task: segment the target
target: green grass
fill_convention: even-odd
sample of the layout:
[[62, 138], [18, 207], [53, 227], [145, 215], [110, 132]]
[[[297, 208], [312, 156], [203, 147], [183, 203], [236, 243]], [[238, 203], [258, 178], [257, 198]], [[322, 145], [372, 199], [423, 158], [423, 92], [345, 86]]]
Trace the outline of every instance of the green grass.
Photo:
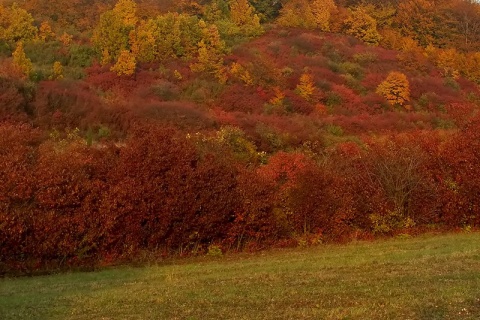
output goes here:
[[331, 245], [299, 249], [276, 250], [250, 255], [246, 254], [181, 261], [173, 265], [162, 265], [139, 268], [123, 267], [88, 273], [74, 273], [28, 278], [0, 279], [0, 319], [297, 319], [480, 319], [480, 233], [466, 233], [391, 240], [370, 243], [362, 242], [339, 246]]

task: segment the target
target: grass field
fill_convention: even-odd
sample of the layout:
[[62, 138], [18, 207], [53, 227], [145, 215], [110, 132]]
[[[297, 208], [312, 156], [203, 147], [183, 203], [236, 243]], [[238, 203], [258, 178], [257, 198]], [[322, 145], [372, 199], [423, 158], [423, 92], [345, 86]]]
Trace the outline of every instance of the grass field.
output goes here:
[[246, 254], [181, 261], [173, 265], [159, 265], [140, 268], [121, 267], [90, 273], [79, 272], [30, 278], [0, 279], [0, 319], [268, 319], [480, 319], [480, 233], [465, 233], [392, 240], [354, 243], [340, 246], [330, 245], [311, 248], [276, 250], [250, 255]]

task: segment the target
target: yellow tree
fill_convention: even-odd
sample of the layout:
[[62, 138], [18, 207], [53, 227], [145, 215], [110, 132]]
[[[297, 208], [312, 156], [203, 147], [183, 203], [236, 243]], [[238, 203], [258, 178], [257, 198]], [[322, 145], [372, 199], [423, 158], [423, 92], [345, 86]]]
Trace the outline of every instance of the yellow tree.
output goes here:
[[285, 97], [285, 93], [278, 87], [274, 87], [273, 89], [274, 91], [274, 95], [269, 101], [270, 104], [274, 106], [283, 106], [284, 101]]
[[[404, 0], [399, 2], [396, 18], [396, 26], [401, 29], [403, 34], [412, 38], [419, 42], [420, 45], [424, 47], [431, 43], [438, 47], [442, 47], [451, 46], [454, 39], [454, 33], [460, 36], [460, 31], [458, 28], [458, 18], [455, 18], [455, 13], [453, 8], [454, 4], [454, 0]], [[474, 27], [471, 21], [469, 26]], [[474, 2], [469, 0], [464, 2]]]
[[277, 23], [283, 26], [288, 27], [300, 27], [310, 29], [314, 29], [317, 25], [316, 19], [309, 4], [308, 0], [290, 0], [281, 8], [279, 18], [277, 19]]
[[344, 22], [347, 28], [346, 32], [358, 38], [367, 43], [376, 45], [380, 42], [381, 37], [377, 30], [377, 24], [376, 20], [369, 15], [364, 7], [358, 6], [350, 10], [350, 15]]
[[202, 38], [198, 45], [198, 50], [197, 61], [189, 66], [193, 72], [207, 72], [212, 74], [222, 83], [226, 81], [226, 70], [222, 63], [224, 63], [223, 58], [225, 50], [225, 43], [221, 39], [217, 27], [214, 25], [207, 26], [203, 20], [200, 20], [199, 25], [202, 31]]
[[235, 25], [239, 27], [241, 31], [247, 36], [253, 36], [261, 34], [263, 32], [263, 28], [260, 24], [260, 19], [258, 15], [254, 13], [254, 8], [249, 4], [248, 0], [230, 0], [230, 18]]
[[386, 79], [378, 86], [376, 92], [381, 95], [387, 100], [390, 105], [395, 106], [405, 106], [405, 103], [410, 100], [410, 95], [409, 82], [407, 78], [403, 73], [393, 71], [388, 74]]
[[234, 62], [230, 67], [230, 74], [244, 82], [247, 86], [250, 86], [254, 84], [254, 80], [251, 75], [249, 71], [240, 64], [241, 63]]
[[32, 64], [31, 60], [27, 57], [24, 51], [23, 44], [21, 41], [19, 41], [15, 50], [12, 54], [14, 67], [20, 71], [20, 72], [26, 76], [27, 76], [31, 73], [32, 69]]
[[463, 69], [462, 66], [465, 59], [464, 55], [460, 53], [454, 48], [448, 49], [439, 49], [435, 61], [436, 65], [442, 70], [442, 75], [445, 77], [451, 77], [457, 79], [460, 75], [460, 70]]
[[311, 4], [311, 10], [315, 19], [316, 24], [319, 29], [323, 31], [330, 31], [330, 21], [332, 12], [337, 9], [337, 7], [333, 0], [314, 0]]
[[159, 15], [154, 19], [150, 19], [145, 22], [141, 22], [137, 30], [137, 38], [139, 50], [143, 60], [157, 59], [155, 60], [167, 59], [175, 56], [175, 51], [174, 47], [178, 47], [180, 40], [178, 33], [173, 30], [179, 25], [176, 23], [178, 14], [174, 13], [167, 13], [169, 14]]
[[64, 46], [68, 46], [72, 43], [73, 37], [74, 36], [67, 34], [69, 33], [64, 32], [58, 39]]
[[480, 52], [475, 52], [477, 53], [471, 53], [466, 55], [465, 61], [464, 72], [467, 78], [477, 83], [478, 84], [480, 84]]
[[137, 23], [138, 19], [136, 15], [137, 11], [137, 6], [135, 2], [131, 0], [119, 0], [116, 4], [113, 10], [113, 11], [122, 21], [125, 26], [130, 27], [134, 27]]
[[408, 69], [416, 71], [421, 71], [423, 72], [427, 70], [426, 66], [428, 62], [427, 57], [423, 48], [419, 46], [417, 42], [411, 38], [407, 37], [403, 37], [401, 43], [400, 53], [397, 55], [397, 59], [401, 62], [402, 65]]
[[4, 8], [0, 3], [0, 39], [3, 39], [9, 42], [14, 42], [21, 41], [32, 40], [36, 37], [38, 30], [33, 24], [34, 20], [30, 13], [23, 9], [18, 7], [18, 6], [15, 2], [10, 8]]
[[103, 54], [102, 61], [105, 63], [109, 63], [118, 57], [121, 51], [128, 48], [130, 28], [128, 28], [124, 25], [122, 20], [112, 11], [107, 11], [101, 15], [99, 23], [94, 31], [92, 41], [99, 51]]
[[213, 1], [209, 4], [204, 6], [203, 15], [204, 20], [210, 23], [213, 23], [220, 20], [224, 17], [226, 16], [226, 9], [224, 13], [219, 5], [219, 1], [217, 1], [219, 0]]
[[397, 12], [396, 8], [391, 4], [387, 3], [375, 5], [370, 3], [363, 3], [359, 5], [358, 4], [357, 8], [361, 7], [373, 18], [377, 21], [377, 27], [382, 28], [390, 27], [394, 22], [395, 17]]
[[302, 97], [307, 100], [310, 100], [315, 91], [315, 85], [314, 80], [312, 75], [308, 73], [303, 73], [299, 79], [299, 83], [296, 87], [296, 92]]
[[124, 75], [131, 75], [135, 73], [136, 63], [135, 56], [128, 50], [122, 50], [116, 62], [111, 68], [110, 70], [114, 72], [119, 76]]
[[63, 67], [60, 61], [55, 61], [53, 65], [53, 70], [51, 78], [52, 80], [61, 79], [63, 78]]
[[100, 16], [100, 20], [94, 31], [92, 41], [102, 55], [102, 63], [108, 63], [114, 61], [118, 58], [121, 52], [129, 49], [131, 31], [134, 30], [137, 21], [136, 14], [136, 5], [134, 1], [128, 0], [119, 0], [113, 10], [106, 11]]
[[55, 34], [52, 30], [52, 29], [50, 25], [47, 21], [43, 21], [45, 22], [42, 22], [39, 28], [38, 38], [42, 41], [46, 41], [51, 40], [55, 38]]

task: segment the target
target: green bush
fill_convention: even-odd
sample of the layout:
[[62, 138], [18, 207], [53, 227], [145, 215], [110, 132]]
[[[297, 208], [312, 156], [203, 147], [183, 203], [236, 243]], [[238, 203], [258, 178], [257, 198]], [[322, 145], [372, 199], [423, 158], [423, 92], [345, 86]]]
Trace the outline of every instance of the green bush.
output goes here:
[[363, 78], [363, 69], [359, 64], [347, 61], [347, 62], [340, 63], [339, 66], [340, 72], [344, 74], [348, 74], [352, 76], [356, 79], [360, 79]]
[[327, 94], [326, 105], [329, 107], [334, 107], [342, 104], [342, 100], [341, 96], [334, 92], [330, 92]]
[[60, 61], [64, 65], [66, 64], [67, 56], [59, 52], [62, 46], [60, 42], [56, 41], [44, 42], [37, 42], [33, 41], [25, 43], [24, 48], [27, 57], [31, 59], [32, 63], [39, 65], [52, 65], [56, 61]]
[[74, 44], [70, 46], [68, 60], [67, 65], [73, 67], [79, 67], [83, 68], [87, 67], [91, 65], [92, 61], [96, 54], [94, 48], [89, 46], [83, 45]]

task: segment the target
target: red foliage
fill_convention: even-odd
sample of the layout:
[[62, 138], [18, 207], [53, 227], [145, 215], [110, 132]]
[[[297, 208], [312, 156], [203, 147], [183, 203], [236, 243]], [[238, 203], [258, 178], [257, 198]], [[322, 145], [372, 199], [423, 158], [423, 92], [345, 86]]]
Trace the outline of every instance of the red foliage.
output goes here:
[[354, 210], [351, 200], [351, 196], [347, 194], [343, 179], [333, 175], [333, 172], [315, 166], [311, 165], [300, 173], [295, 184], [288, 193], [288, 202], [290, 209], [293, 213], [291, 218], [294, 229], [297, 234], [318, 234], [322, 236], [323, 240], [340, 240], [346, 238], [351, 231], [348, 224]]
[[440, 101], [444, 104], [452, 103], [461, 100], [461, 91], [449, 86], [445, 82], [446, 80], [439, 77], [409, 77], [411, 97], [412, 100], [417, 100], [424, 94], [430, 93], [434, 93], [438, 96]]
[[92, 86], [101, 90], [108, 95], [107, 99], [110, 99], [117, 104], [124, 102], [124, 99], [136, 95], [138, 91], [142, 92], [144, 87], [149, 87], [153, 84], [155, 80], [159, 78], [160, 74], [148, 71], [140, 70], [131, 76], [119, 76], [105, 67], [102, 67], [98, 65], [95, 65], [87, 69], [88, 78], [85, 81]]
[[288, 233], [288, 228], [283, 217], [276, 215], [274, 202], [275, 198], [275, 190], [274, 185], [271, 181], [260, 176], [254, 171], [246, 170], [238, 175], [238, 193], [242, 201], [241, 206], [237, 209], [234, 222], [229, 232], [228, 242], [230, 246], [237, 250], [243, 249], [246, 245], [257, 249], [269, 244], [271, 245], [281, 239], [286, 237]]
[[[25, 244], [27, 238], [31, 238], [32, 223], [35, 218], [30, 207], [37, 187], [34, 176], [37, 153], [36, 147], [40, 141], [40, 135], [38, 131], [33, 129], [27, 125], [16, 125], [5, 123], [0, 123], [0, 178], [2, 182], [0, 185], [0, 274], [2, 270], [2, 264], [18, 264], [26, 252]], [[31, 243], [36, 245], [34, 241]]]
[[349, 114], [356, 114], [366, 112], [369, 108], [363, 104], [361, 98], [351, 89], [343, 85], [332, 85], [332, 91], [338, 94], [342, 98], [342, 103], [341, 108], [337, 108], [336, 111], [337, 113], [341, 110]]
[[464, 125], [469, 121], [474, 113], [475, 109], [475, 105], [474, 105], [470, 103], [451, 103], [446, 106], [446, 110], [449, 118], [459, 125], [463, 126]]
[[442, 151], [441, 159], [446, 162], [446, 170], [440, 185], [444, 193], [442, 198], [444, 219], [448, 225], [461, 226], [478, 226], [480, 223], [480, 206], [478, 200], [480, 197], [480, 169], [478, 165], [480, 159], [480, 155], [478, 151], [480, 147], [480, 116], [477, 114], [464, 128], [450, 139]]
[[240, 84], [234, 84], [225, 89], [225, 91], [216, 99], [215, 104], [222, 109], [226, 111], [240, 111], [246, 113], [262, 113], [264, 104], [267, 102], [266, 97], [265, 98], [259, 95], [259, 91], [252, 87], [245, 86]]
[[46, 127], [74, 127], [81, 126], [101, 108], [101, 103], [97, 97], [92, 93], [85, 83], [62, 81], [44, 81], [39, 84], [34, 102], [35, 122], [39, 125]]
[[[466, 79], [442, 79], [434, 72], [421, 76], [408, 72], [412, 96], [410, 112], [386, 109], [383, 98], [373, 92], [391, 69], [404, 71], [396, 60], [396, 51], [362, 46], [357, 40], [332, 34], [311, 34], [295, 29], [281, 31], [275, 29], [239, 48], [226, 61], [237, 61], [248, 69], [256, 84], [252, 86], [227, 81], [225, 85], [194, 78], [185, 61], [166, 61], [164, 73], [153, 71], [158, 65], [140, 65], [136, 76], [120, 77], [97, 65], [90, 68], [85, 81], [62, 80], [41, 82], [31, 87], [12, 72], [2, 72], [0, 79], [0, 194], [0, 271], [108, 263], [135, 258], [140, 251], [147, 250], [165, 255], [207, 251], [208, 245], [217, 244], [226, 249], [258, 248], [295, 243], [299, 238], [338, 241], [380, 233], [413, 232], [434, 224], [444, 229], [480, 225], [480, 156], [480, 119], [475, 102], [478, 89]], [[232, 155], [233, 146], [214, 138], [223, 124], [241, 128], [239, 143], [255, 161], [242, 161]], [[302, 73], [313, 74], [317, 95], [302, 98], [294, 91]], [[276, 112], [267, 108], [276, 86], [286, 95]], [[180, 97], [195, 99], [198, 92], [203, 104], [179, 101]], [[4, 121], [30, 121], [37, 127], [8, 123]], [[108, 138], [88, 138], [100, 129]], [[340, 75], [350, 68], [355, 76]], [[179, 71], [183, 77], [173, 77], [173, 70]], [[186, 133], [203, 132], [193, 138]], [[68, 135], [75, 126], [81, 130]]]
[[5, 120], [26, 120], [31, 113], [29, 109], [28, 89], [26, 88], [24, 83], [20, 80], [16, 80], [11, 78], [5, 78], [0, 75], [0, 121]]
[[291, 153], [279, 152], [269, 158], [268, 164], [258, 169], [258, 174], [265, 179], [272, 181], [276, 184], [285, 188], [290, 187], [296, 183], [296, 177], [310, 164], [311, 166], [311, 160], [301, 153]]
[[170, 101], [154, 103], [143, 103], [135, 101], [132, 101], [129, 107], [132, 111], [132, 114], [137, 118], [152, 122], [162, 123], [168, 126], [174, 126], [189, 132], [197, 131], [213, 127], [214, 123], [210, 116], [201, 110], [194, 104], [190, 102], [174, 101]]

